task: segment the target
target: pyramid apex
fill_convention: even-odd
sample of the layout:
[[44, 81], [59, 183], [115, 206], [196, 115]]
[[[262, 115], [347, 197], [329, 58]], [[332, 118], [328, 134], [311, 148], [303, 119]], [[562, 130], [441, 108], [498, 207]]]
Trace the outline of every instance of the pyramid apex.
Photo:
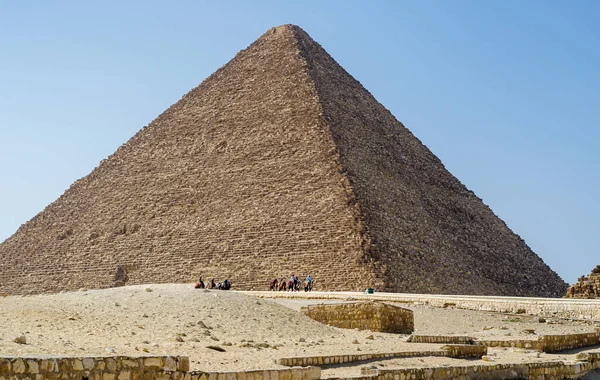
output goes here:
[[297, 25], [293, 24], [284, 24], [277, 26], [273, 27], [266, 32], [269, 33], [278, 33], [282, 32], [299, 31], [303, 31], [303, 29]]

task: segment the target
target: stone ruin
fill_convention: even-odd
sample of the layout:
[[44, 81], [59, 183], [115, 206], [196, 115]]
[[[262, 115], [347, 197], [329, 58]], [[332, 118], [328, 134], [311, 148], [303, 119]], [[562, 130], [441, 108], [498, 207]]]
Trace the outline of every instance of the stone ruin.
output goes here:
[[268, 280], [295, 273], [314, 276], [319, 290], [363, 290], [368, 287], [393, 292], [561, 297], [568, 286], [487, 205], [446, 169], [441, 161], [300, 27], [289, 25], [272, 28], [145, 127], [85, 177], [73, 183], [65, 193], [0, 244], [0, 293], [27, 294], [150, 283], [194, 282], [200, 276], [232, 280], [235, 289], [255, 290], [268, 288]]
[[592, 271], [590, 275], [586, 276], [581, 276], [576, 283], [568, 288], [566, 294], [566, 298], [584, 298], [589, 299], [600, 298], [600, 265], [597, 265]]

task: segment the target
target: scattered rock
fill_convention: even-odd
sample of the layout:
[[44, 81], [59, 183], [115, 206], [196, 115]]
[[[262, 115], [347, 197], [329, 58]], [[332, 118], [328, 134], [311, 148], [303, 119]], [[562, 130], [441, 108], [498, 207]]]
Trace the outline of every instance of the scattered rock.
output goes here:
[[299, 342], [305, 342], [306, 341], [305, 338], [299, 338]]
[[146, 290], [145, 288], [146, 292], [150, 292], [154, 291], [150, 288], [146, 288]]
[[178, 342], [184, 342], [184, 340], [181, 335], [176, 335], [175, 340]]
[[353, 339], [352, 344], [359, 344], [358, 340], [357, 339]]
[[495, 359], [494, 358], [487, 355], [483, 355], [481, 359], [484, 361], [491, 362], [495, 361]]
[[364, 339], [373, 340], [375, 339], [373, 335], [370, 335], [368, 336]]
[[542, 317], [539, 317], [538, 319], [538, 323], [545, 323], [546, 321], [546, 319]]
[[527, 334], [535, 334], [535, 330], [533, 329], [524, 329], [523, 332]]
[[493, 329], [495, 327], [488, 326], [484, 326], [482, 330], [484, 331]]
[[226, 350], [224, 348], [216, 346], [206, 346], [206, 348], [214, 350], [220, 352], [226, 352]]
[[25, 335], [22, 335], [13, 339], [13, 342], [19, 344], [23, 344], [23, 345], [27, 344], [27, 341]]
[[148, 348], [143, 348], [142, 351], [148, 353], [149, 352]]
[[208, 328], [203, 321], [199, 320], [201, 321], [199, 321], [196, 323], [198, 327], [199, 326], [200, 328], [204, 328], [206, 329]]
[[225, 346], [232, 346], [232, 343], [230, 342], [223, 342], [222, 345]]

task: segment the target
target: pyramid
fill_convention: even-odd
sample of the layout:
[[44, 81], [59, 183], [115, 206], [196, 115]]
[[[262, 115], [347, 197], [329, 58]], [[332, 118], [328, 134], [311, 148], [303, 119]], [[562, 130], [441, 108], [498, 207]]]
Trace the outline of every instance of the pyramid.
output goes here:
[[147, 283], [192, 282], [199, 277], [231, 280], [235, 289], [266, 289], [271, 278], [288, 278], [293, 273], [314, 276], [316, 290], [361, 290], [373, 286], [377, 291], [534, 296], [563, 296], [567, 285], [471, 191], [446, 170], [442, 162], [298, 26], [286, 25], [271, 29], [145, 127], [85, 177], [76, 182], [61, 196], [0, 245], [0, 293], [25, 294]]

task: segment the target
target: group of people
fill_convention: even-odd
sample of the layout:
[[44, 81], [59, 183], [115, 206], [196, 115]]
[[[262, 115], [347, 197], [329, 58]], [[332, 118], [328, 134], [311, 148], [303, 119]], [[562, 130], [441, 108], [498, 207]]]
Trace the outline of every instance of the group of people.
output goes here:
[[205, 289], [203, 288], [211, 289], [226, 290], [230, 290], [231, 288], [231, 282], [227, 279], [226, 279], [222, 282], [216, 283], [214, 278], [213, 277], [207, 285], [203, 280], [203, 277], [201, 276], [195, 286], [196, 289]]
[[306, 278], [302, 284], [297, 275], [292, 273], [290, 280], [286, 282], [282, 277], [280, 281], [276, 278], [269, 281], [269, 289], [272, 291], [299, 291], [301, 286], [303, 287], [305, 292], [312, 291], [314, 281], [309, 273]]

